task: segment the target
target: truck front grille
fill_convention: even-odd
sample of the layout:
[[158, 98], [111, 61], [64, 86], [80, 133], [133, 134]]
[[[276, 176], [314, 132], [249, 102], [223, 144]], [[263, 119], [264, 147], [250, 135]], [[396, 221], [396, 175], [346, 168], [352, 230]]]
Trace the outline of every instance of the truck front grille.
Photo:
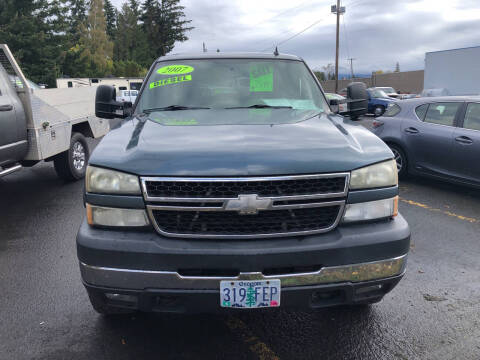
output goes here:
[[294, 232], [301, 232], [328, 228], [333, 225], [338, 215], [340, 209], [340, 205], [304, 209], [269, 211], [264, 211], [254, 215], [241, 215], [236, 212], [210, 211], [175, 211], [153, 210], [153, 216], [159, 228], [168, 233], [174, 234], [223, 235], [231, 236], [240, 235], [286, 234]]
[[235, 198], [240, 194], [256, 194], [262, 197], [283, 196], [291, 196], [313, 194], [343, 193], [345, 186], [345, 176], [341, 177], [315, 178], [311, 178], [287, 180], [261, 180], [263, 179], [248, 181], [221, 181], [217, 180], [213, 181], [145, 181], [146, 191], [149, 197], [201, 198]]
[[195, 238], [252, 238], [306, 235], [330, 231], [336, 227], [343, 213], [349, 180], [349, 173], [336, 174], [307, 175], [253, 178], [142, 178], [142, 186], [149, 216], [157, 231], [164, 236]]

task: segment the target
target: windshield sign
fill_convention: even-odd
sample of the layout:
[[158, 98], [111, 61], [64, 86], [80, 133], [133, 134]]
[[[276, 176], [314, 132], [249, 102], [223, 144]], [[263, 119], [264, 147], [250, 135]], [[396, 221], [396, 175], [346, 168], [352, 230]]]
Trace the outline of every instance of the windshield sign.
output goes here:
[[[319, 88], [310, 72], [303, 62], [286, 60], [252, 59], [200, 59], [162, 62], [158, 63], [148, 79], [137, 108], [137, 112], [150, 114], [165, 111], [221, 109], [277, 109], [287, 111], [327, 112], [329, 109]], [[242, 117], [233, 117], [238, 120]]]

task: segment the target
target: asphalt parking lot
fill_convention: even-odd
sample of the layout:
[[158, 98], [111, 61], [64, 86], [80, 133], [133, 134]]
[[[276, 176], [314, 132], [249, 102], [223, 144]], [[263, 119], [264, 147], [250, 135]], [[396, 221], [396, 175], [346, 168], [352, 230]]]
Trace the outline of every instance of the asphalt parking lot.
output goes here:
[[286, 310], [237, 313], [230, 315], [153, 315], [143, 314], [105, 319], [92, 310], [81, 282], [75, 252], [75, 235], [84, 214], [82, 199], [83, 182], [64, 183], [57, 178], [52, 165], [44, 163], [0, 179], [0, 340], [0, 360], [23, 359], [93, 359], [98, 360], [147, 359], [466, 359], [479, 360], [480, 354], [480, 191], [420, 178], [401, 181], [400, 210], [412, 227], [412, 242], [407, 274], [397, 287], [380, 303], [368, 308], [353, 309], [343, 308], [327, 309], [312, 313]]

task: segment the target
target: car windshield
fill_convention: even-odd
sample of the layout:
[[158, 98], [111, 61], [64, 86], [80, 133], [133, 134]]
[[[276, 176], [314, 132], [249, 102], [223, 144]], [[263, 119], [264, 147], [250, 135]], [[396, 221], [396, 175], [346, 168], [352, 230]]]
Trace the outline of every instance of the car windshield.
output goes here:
[[199, 109], [279, 108], [325, 112], [329, 110], [319, 87], [308, 69], [303, 62], [288, 60], [254, 59], [200, 59], [192, 60], [166, 61], [157, 63], [146, 84], [136, 109], [137, 113], [150, 113], [160, 111]]
[[370, 96], [374, 98], [388, 98], [388, 96], [383, 90], [375, 89], [374, 90], [370, 90]]
[[388, 94], [389, 93], [395, 93], [395, 90], [393, 88], [389, 87], [383, 87], [378, 90], [383, 91]]

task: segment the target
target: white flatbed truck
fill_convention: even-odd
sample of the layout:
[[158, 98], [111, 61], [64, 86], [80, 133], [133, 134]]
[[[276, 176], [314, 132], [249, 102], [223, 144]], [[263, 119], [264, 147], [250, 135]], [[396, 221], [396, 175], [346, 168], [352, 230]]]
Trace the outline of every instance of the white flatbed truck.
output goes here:
[[84, 177], [90, 152], [86, 137], [97, 138], [105, 135], [111, 129], [108, 120], [97, 118], [95, 114], [95, 107], [94, 103], [96, 87], [88, 87], [65, 89], [32, 89], [7, 45], [0, 43], [0, 177], [10, 174], [24, 167], [30, 167], [41, 161], [53, 161], [56, 172], [62, 178], [66, 180], [77, 180]]

